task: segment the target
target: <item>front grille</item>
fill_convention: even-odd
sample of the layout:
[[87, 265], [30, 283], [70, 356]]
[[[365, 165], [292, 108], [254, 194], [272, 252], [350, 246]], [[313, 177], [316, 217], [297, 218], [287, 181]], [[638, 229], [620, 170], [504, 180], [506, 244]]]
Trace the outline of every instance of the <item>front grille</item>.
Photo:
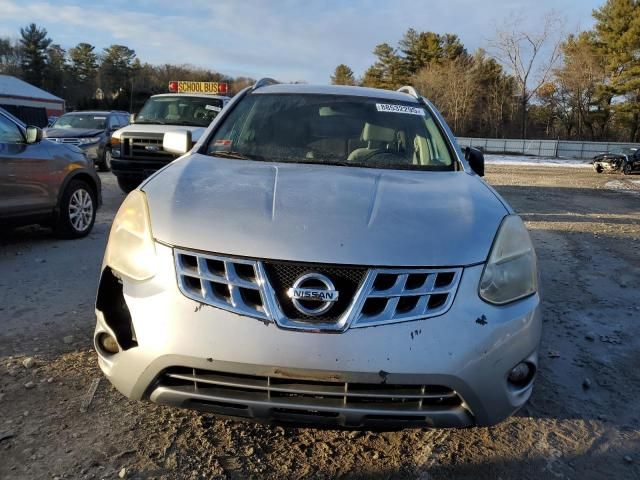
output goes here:
[[469, 414], [461, 397], [453, 389], [440, 385], [371, 383], [356, 383], [262, 376], [196, 369], [184, 367], [171, 367], [163, 372], [154, 384], [155, 394], [151, 391], [151, 399], [162, 403], [161, 398], [177, 398], [182, 406], [204, 409], [225, 415], [251, 417], [264, 417], [277, 420], [308, 420], [350, 418], [354, 425], [384, 420], [389, 420], [425, 423], [428, 416], [439, 413]]
[[121, 138], [121, 158], [137, 159], [144, 160], [160, 160], [168, 162], [176, 158], [174, 155], [164, 151], [162, 147], [163, 141], [163, 136], [144, 137], [140, 136], [131, 137], [123, 134]]
[[370, 273], [370, 279], [363, 294], [364, 300], [353, 322], [353, 327], [358, 327], [418, 319], [431, 317], [443, 314], [449, 309], [453, 301], [461, 275], [462, 268], [453, 268], [449, 269], [376, 269]]
[[[429, 318], [446, 313], [452, 305], [462, 274], [462, 268], [423, 269], [415, 268], [371, 268], [337, 265], [324, 265], [266, 260], [244, 259], [175, 249], [175, 261], [179, 287], [184, 295], [199, 302], [241, 314], [272, 321], [285, 328], [315, 331], [343, 331], [348, 329]], [[298, 278], [308, 273], [319, 273], [329, 278], [339, 293], [338, 301], [325, 313], [319, 316], [309, 316], [299, 311], [293, 304], [287, 293]]]
[[195, 254], [191, 252], [175, 251], [176, 266], [180, 290], [188, 297], [196, 301], [234, 312], [264, 319], [268, 318], [265, 308], [265, 304], [258, 277], [256, 261], [233, 259], [211, 255]]
[[76, 145], [76, 146], [80, 144], [80, 139], [78, 138], [70, 138], [64, 137], [66, 138], [50, 138], [49, 140], [59, 143], [67, 144]]
[[[334, 322], [343, 314], [350, 305], [367, 272], [367, 268], [350, 267], [284, 262], [264, 261], [263, 265], [269, 281], [275, 293], [278, 302], [283, 314], [290, 319], [300, 319], [313, 322]], [[294, 285], [295, 281], [304, 274], [313, 272], [322, 274], [330, 278], [336, 288], [340, 293], [338, 300], [326, 314], [318, 316], [308, 316], [298, 311], [287, 294], [287, 290]]]

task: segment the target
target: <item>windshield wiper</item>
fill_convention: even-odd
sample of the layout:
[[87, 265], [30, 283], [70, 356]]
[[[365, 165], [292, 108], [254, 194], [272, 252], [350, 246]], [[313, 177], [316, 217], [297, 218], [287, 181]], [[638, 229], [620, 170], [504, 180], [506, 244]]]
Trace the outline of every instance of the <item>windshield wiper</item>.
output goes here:
[[227, 158], [247, 160], [257, 160], [264, 161], [264, 157], [253, 155], [250, 156], [240, 152], [236, 151], [215, 151], [210, 153], [211, 156], [217, 156], [223, 158]]
[[135, 121], [134, 124], [153, 124], [164, 125], [167, 123], [157, 120], [153, 121]]

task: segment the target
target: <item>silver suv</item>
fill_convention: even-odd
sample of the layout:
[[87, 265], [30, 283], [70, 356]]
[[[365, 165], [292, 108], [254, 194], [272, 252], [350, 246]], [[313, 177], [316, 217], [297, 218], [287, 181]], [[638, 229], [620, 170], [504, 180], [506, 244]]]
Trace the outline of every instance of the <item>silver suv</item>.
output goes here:
[[186, 154], [147, 180], [126, 198], [112, 225], [97, 295], [95, 345], [102, 370], [119, 391], [131, 398], [202, 410], [225, 416], [352, 427], [443, 426], [494, 425], [519, 409], [530, 396], [537, 367], [541, 325], [535, 253], [525, 226], [504, 200], [481, 179], [484, 158], [475, 150], [463, 155], [447, 125], [432, 104], [407, 86], [397, 91], [335, 86], [284, 85], [264, 80], [238, 94], [192, 148], [187, 132], [170, 132], [164, 136], [164, 150]]
[[0, 227], [7, 225], [13, 226], [37, 223], [52, 227], [59, 236], [69, 238], [83, 237], [90, 233], [94, 225], [96, 213], [101, 201], [101, 183], [92, 163], [80, 149], [74, 146], [42, 141], [42, 132], [38, 127], [28, 126], [0, 108]]

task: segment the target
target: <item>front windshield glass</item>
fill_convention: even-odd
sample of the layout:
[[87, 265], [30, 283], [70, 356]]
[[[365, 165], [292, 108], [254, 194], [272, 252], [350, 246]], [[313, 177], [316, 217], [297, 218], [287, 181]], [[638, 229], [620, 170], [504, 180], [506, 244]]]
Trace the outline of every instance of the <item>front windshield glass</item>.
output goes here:
[[177, 125], [198, 126], [205, 127], [209, 125], [222, 109], [223, 103], [221, 99], [211, 98], [196, 97], [181, 95], [169, 96], [153, 97], [147, 100], [147, 101], [135, 119], [135, 123], [143, 123]]
[[102, 130], [106, 128], [107, 116], [98, 114], [67, 114], [58, 118], [52, 126], [52, 128], [60, 128], [67, 129], [71, 128], [88, 129], [97, 129]]
[[632, 155], [636, 152], [637, 148], [621, 147], [616, 147], [611, 150], [611, 153], [617, 154], [628, 155]]
[[231, 113], [209, 143], [207, 154], [232, 158], [284, 162], [331, 164], [361, 167], [426, 170], [454, 170], [454, 163], [450, 150], [432, 116], [420, 104], [355, 96], [325, 95], [253, 94], [243, 100]]

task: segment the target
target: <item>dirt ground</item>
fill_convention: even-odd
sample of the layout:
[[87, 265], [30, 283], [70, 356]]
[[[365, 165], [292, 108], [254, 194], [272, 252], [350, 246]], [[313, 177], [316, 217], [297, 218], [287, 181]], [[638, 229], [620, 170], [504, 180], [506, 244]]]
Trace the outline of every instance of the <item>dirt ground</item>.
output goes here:
[[[129, 401], [114, 390], [99, 372], [90, 344], [94, 324], [93, 307], [98, 271], [111, 218], [123, 197], [110, 174], [103, 174], [105, 202], [92, 235], [79, 241], [54, 240], [47, 230], [35, 227], [0, 232], [0, 479], [70, 479], [127, 478], [150, 479], [350, 477], [442, 479], [640, 478], [640, 176], [597, 175], [590, 169], [537, 167], [488, 166], [487, 180], [521, 213], [531, 231], [539, 255], [544, 309], [544, 328], [539, 375], [532, 399], [516, 416], [495, 427], [460, 430], [411, 429], [395, 432], [363, 432], [286, 428], [217, 419], [209, 415]], [[97, 388], [89, 406], [83, 409], [97, 381]]]

